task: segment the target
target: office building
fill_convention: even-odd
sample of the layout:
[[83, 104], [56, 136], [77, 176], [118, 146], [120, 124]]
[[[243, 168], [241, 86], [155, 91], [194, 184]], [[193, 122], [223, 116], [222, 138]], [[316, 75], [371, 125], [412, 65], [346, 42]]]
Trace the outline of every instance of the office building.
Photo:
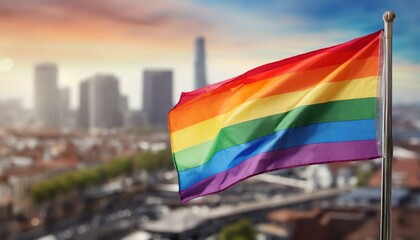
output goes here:
[[119, 81], [114, 75], [108, 75], [98, 74], [80, 83], [80, 92], [78, 122], [79, 127], [87, 129], [100, 129], [118, 127], [122, 126], [121, 102], [121, 98], [119, 90]]
[[61, 88], [59, 91], [59, 110], [60, 126], [63, 127], [69, 127], [71, 122], [71, 118], [70, 103], [70, 89], [68, 88]]
[[195, 46], [195, 51], [194, 72], [194, 77], [195, 77], [194, 81], [194, 85], [195, 89], [201, 88], [207, 85], [206, 72], [206, 58], [205, 45], [205, 41], [203, 37], [200, 37], [196, 39]]
[[78, 125], [80, 128], [87, 129], [89, 128], [89, 79], [86, 79], [80, 83], [79, 90], [79, 104], [78, 121]]
[[171, 70], [145, 70], [143, 77], [143, 110], [146, 115], [148, 124], [154, 125], [167, 126], [167, 115], [172, 106], [173, 74]]
[[119, 105], [120, 111], [123, 116], [129, 111], [128, 102], [128, 97], [124, 95], [121, 95], [119, 99]]
[[96, 75], [90, 80], [89, 87], [89, 124], [90, 128], [103, 128], [122, 127], [122, 117], [120, 109], [120, 102], [119, 81], [115, 76], [111, 75]]
[[35, 75], [34, 92], [34, 107], [36, 119], [40, 126], [46, 128], [59, 128], [59, 101], [57, 85], [58, 71], [56, 64], [46, 63], [36, 65], [34, 75]]

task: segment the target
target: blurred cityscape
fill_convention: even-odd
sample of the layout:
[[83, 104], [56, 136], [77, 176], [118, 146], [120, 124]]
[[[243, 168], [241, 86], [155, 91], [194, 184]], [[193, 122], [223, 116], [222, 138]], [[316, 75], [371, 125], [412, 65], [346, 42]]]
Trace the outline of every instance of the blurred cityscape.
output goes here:
[[[173, 168], [167, 129], [167, 113], [172, 108], [174, 72], [170, 69], [144, 69], [142, 77], [143, 91], [138, 93], [143, 99], [143, 109], [134, 111], [129, 108], [129, 98], [120, 92], [119, 79], [111, 73], [98, 73], [83, 80], [79, 86], [78, 110], [70, 108], [70, 88], [58, 88], [60, 66], [53, 62], [33, 65], [34, 97], [34, 109], [26, 109], [19, 98], [0, 101], [0, 239], [227, 239], [311, 239], [314, 235], [318, 239], [378, 239], [379, 233], [380, 175], [381, 160], [340, 163], [294, 168], [256, 176], [234, 186], [222, 193], [196, 199], [183, 206], [178, 197], [177, 175]], [[417, 228], [420, 216], [420, 105], [394, 105], [394, 163], [392, 203], [393, 207], [392, 229], [393, 239], [420, 239]], [[198, 88], [207, 85], [205, 39], [199, 36], [195, 41], [194, 86]]]

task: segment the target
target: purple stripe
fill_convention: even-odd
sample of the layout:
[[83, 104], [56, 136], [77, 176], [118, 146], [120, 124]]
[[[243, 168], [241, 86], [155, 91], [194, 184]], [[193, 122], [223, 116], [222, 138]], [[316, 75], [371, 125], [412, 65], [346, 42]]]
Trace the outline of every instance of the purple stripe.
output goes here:
[[378, 152], [377, 145], [375, 140], [362, 141], [340, 142], [313, 144], [290, 148], [269, 152], [259, 154], [226, 171], [218, 173], [199, 182], [191, 187], [180, 192], [181, 201], [185, 203], [194, 198], [214, 193], [219, 192], [240, 181], [255, 175], [266, 172], [287, 168], [315, 164], [359, 160], [372, 159], [380, 157]]

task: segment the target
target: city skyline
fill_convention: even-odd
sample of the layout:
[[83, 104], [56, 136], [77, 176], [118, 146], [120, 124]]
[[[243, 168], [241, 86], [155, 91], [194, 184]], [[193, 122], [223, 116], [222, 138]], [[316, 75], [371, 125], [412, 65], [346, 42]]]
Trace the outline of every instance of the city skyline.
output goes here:
[[386, 9], [392, 9], [398, 14], [395, 23], [394, 80], [395, 102], [419, 101], [418, 91], [420, 87], [418, 79], [420, 72], [416, 40], [419, 34], [412, 25], [420, 18], [420, 14], [414, 11], [419, 3], [414, 1], [394, 2], [386, 2], [372, 1], [353, 4], [346, 2], [339, 3], [328, 0], [317, 3], [298, 1], [285, 5], [275, 1], [257, 2], [240, 0], [228, 2], [199, 0], [193, 1], [182, 0], [175, 2], [164, 0], [150, 2], [144, 1], [122, 1], [118, 4], [108, 1], [58, 1], [37, 0], [28, 2], [17, 1], [0, 3], [0, 11], [5, 13], [0, 15], [0, 29], [2, 33], [0, 63], [0, 98], [21, 97], [24, 101], [25, 107], [31, 105], [33, 83], [31, 81], [31, 73], [34, 65], [41, 62], [55, 62], [60, 68], [59, 76], [60, 88], [69, 86], [72, 96], [72, 108], [77, 106], [78, 84], [87, 77], [99, 72], [112, 73], [121, 80], [121, 92], [130, 97], [130, 109], [140, 109], [141, 99], [137, 92], [141, 86], [138, 80], [145, 68], [170, 68], [174, 70], [174, 101], [176, 102], [181, 92], [193, 90], [193, 41], [198, 36], [205, 36], [207, 44], [208, 84], [225, 80], [238, 75], [245, 71], [263, 64], [334, 44], [373, 32], [383, 27], [382, 14]]

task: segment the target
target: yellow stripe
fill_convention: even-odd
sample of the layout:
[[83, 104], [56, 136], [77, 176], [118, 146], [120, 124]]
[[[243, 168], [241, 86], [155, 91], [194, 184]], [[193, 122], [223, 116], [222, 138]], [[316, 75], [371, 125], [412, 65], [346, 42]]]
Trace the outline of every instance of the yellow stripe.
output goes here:
[[371, 97], [376, 97], [376, 92], [377, 76], [338, 82], [321, 83], [310, 89], [277, 95], [265, 98], [249, 100], [238, 106], [228, 112], [206, 120], [175, 132], [171, 133], [172, 143], [172, 148], [173, 152], [177, 152], [195, 145], [211, 140], [216, 137], [221, 128], [243, 122], [271, 115], [289, 111], [297, 107], [314, 104], [343, 100]]

